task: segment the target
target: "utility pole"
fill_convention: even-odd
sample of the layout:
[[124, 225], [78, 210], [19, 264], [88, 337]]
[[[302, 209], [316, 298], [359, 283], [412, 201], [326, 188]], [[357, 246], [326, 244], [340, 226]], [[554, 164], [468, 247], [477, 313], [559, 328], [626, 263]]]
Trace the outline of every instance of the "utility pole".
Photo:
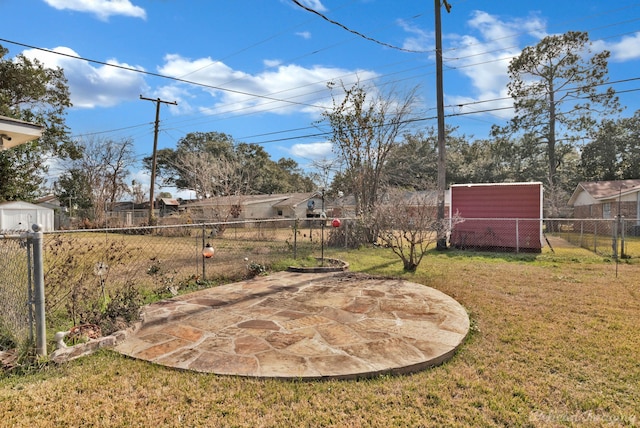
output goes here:
[[437, 207], [438, 233], [436, 245], [437, 250], [447, 250], [446, 235], [444, 226], [445, 216], [445, 199], [446, 177], [446, 156], [445, 133], [444, 108], [443, 81], [442, 40], [441, 15], [441, 10], [442, 4], [449, 13], [452, 6], [446, 0], [435, 0], [435, 22], [436, 64], [437, 107], [437, 130], [438, 156], [437, 167], [438, 171], [437, 176]]
[[176, 101], [171, 102], [162, 100], [160, 98], [154, 99], [144, 97], [140, 95], [140, 100], [147, 100], [156, 103], [156, 110], [154, 132], [154, 136], [152, 160], [152, 166], [150, 188], [150, 203], [148, 219], [148, 224], [153, 226], [155, 222], [153, 214], [154, 212], [154, 191], [156, 175], [157, 157], [157, 144], [159, 129], [159, 123], [160, 107], [161, 103], [177, 105]]

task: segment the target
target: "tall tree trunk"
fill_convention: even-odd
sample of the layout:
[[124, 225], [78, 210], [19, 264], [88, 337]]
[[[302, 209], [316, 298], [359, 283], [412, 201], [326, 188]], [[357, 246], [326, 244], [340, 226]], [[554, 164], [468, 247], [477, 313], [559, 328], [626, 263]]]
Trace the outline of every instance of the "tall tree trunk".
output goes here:
[[555, 95], [552, 81], [549, 87], [549, 113], [548, 146], [549, 176], [550, 187], [555, 188], [556, 180], [556, 153], [555, 149], [556, 141], [556, 116]]

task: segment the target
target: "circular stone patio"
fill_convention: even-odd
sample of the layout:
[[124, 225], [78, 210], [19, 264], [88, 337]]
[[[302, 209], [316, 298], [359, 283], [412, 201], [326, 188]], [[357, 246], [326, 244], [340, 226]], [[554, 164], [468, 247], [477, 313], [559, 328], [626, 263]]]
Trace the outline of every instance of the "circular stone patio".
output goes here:
[[451, 297], [429, 287], [397, 279], [378, 279], [352, 273], [311, 273], [279, 272], [249, 280], [204, 290], [148, 305], [143, 309], [143, 321], [137, 329], [115, 348], [120, 353], [166, 366], [223, 375], [297, 379], [351, 378], [368, 377], [386, 373], [410, 373], [439, 364], [451, 358], [464, 339], [469, 329], [469, 318], [463, 307]]

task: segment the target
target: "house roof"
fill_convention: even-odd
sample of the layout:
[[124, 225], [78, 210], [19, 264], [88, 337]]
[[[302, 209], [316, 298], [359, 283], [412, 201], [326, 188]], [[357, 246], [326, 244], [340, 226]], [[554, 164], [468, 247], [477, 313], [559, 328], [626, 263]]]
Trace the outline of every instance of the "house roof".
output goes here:
[[0, 149], [7, 149], [36, 139], [41, 137], [43, 131], [43, 127], [27, 122], [10, 118], [5, 116], [0, 116]]
[[581, 182], [578, 184], [569, 201], [569, 205], [573, 205], [578, 197], [583, 191], [588, 193], [593, 199], [600, 201], [611, 199], [640, 191], [640, 179], [631, 179], [627, 180], [600, 181], [588, 182]]
[[297, 206], [301, 203], [303, 203], [317, 195], [314, 193], [294, 193], [289, 195], [283, 199], [273, 204], [274, 207], [291, 207], [295, 208]]
[[220, 196], [206, 199], [189, 204], [190, 207], [207, 206], [215, 205], [224, 206], [236, 205], [238, 204], [244, 206], [267, 203], [270, 203], [274, 206], [293, 206], [297, 203], [302, 202], [314, 196], [314, 193], [289, 193], [287, 194], [274, 194], [244, 195]]
[[60, 202], [56, 195], [48, 195], [43, 197], [39, 198], [35, 201], [35, 204], [45, 204], [56, 205], [60, 205]]
[[160, 199], [165, 206], [179, 206], [180, 204], [178, 200], [170, 198], [160, 198]]

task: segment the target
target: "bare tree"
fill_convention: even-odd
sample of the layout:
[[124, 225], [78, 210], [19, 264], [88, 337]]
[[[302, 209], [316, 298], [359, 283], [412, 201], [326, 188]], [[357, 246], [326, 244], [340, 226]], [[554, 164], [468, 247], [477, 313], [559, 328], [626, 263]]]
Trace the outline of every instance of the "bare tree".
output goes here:
[[142, 184], [136, 180], [132, 180], [131, 189], [130, 187], [129, 192], [133, 198], [134, 204], [140, 204], [147, 200], [148, 200], [147, 193], [143, 188]]
[[177, 162], [188, 187], [195, 190], [198, 197], [205, 198], [215, 196], [228, 196], [246, 192], [244, 176], [240, 167], [240, 163], [234, 159], [226, 157], [215, 157], [213, 154], [205, 152], [182, 152], [177, 158]]
[[[61, 177], [59, 181], [61, 189], [58, 195], [63, 200], [76, 198], [81, 194], [86, 196], [92, 211], [90, 217], [97, 223], [103, 223], [105, 210], [112, 208], [114, 203], [121, 199], [129, 190], [125, 180], [129, 174], [129, 168], [134, 165], [133, 144], [132, 140], [128, 139], [117, 141], [107, 139], [89, 138], [78, 143], [81, 153], [81, 157], [70, 164], [67, 171]], [[76, 188], [80, 184], [83, 188]]]
[[379, 189], [384, 182], [384, 166], [390, 151], [397, 143], [397, 137], [407, 128], [416, 97], [416, 87], [402, 97], [394, 91], [382, 95], [371, 88], [366, 88], [357, 83], [348, 89], [342, 84], [329, 83], [329, 88], [333, 89], [339, 87], [344, 93], [333, 97], [333, 108], [322, 114], [332, 129], [332, 140], [335, 150], [345, 164], [346, 170], [342, 175], [348, 179], [348, 191], [352, 192], [356, 200], [356, 212], [365, 214], [371, 212], [376, 204]]
[[413, 192], [406, 192], [396, 188], [388, 190], [374, 210], [372, 218], [380, 240], [386, 246], [390, 248], [402, 260], [404, 270], [408, 272], [415, 272], [430, 248], [434, 248], [439, 236], [446, 236], [453, 224], [459, 222], [458, 218], [438, 220], [437, 211], [437, 191]]

